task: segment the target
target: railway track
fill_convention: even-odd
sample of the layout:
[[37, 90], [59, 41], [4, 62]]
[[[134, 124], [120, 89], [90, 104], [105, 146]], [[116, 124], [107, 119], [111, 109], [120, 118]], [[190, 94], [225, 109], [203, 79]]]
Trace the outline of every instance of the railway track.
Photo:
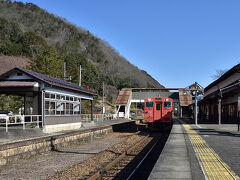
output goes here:
[[111, 147], [80, 163], [72, 166], [64, 170], [58, 172], [54, 175], [48, 178], [52, 180], [69, 179], [128, 179], [140, 179], [138, 178], [134, 178], [140, 175], [141, 179], [147, 179], [155, 163], [159, 156], [167, 138], [170, 132], [160, 133], [147, 133], [146, 131], [142, 131], [128, 135], [127, 135], [125, 140]]
[[[121, 154], [114, 160], [108, 164], [103, 168], [94, 174], [90, 177], [89, 176], [89, 180], [96, 180], [100, 179], [104, 180], [113, 179], [136, 179], [132, 177], [136, 177], [140, 175], [141, 179], [147, 179], [148, 175], [150, 174], [151, 170], [153, 167], [160, 154], [163, 147], [168, 136], [168, 133], [156, 133], [149, 136], [147, 136], [143, 138], [123, 153]], [[142, 169], [140, 174], [139, 169]], [[156, 153], [156, 149], [158, 150]]]

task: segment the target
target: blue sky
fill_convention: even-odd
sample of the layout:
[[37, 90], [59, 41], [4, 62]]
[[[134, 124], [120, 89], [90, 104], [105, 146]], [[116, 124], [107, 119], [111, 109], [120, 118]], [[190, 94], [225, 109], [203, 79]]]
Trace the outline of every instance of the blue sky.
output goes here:
[[117, 1], [111, 0], [48, 0], [29, 0], [21, 2], [31, 2], [46, 10], [51, 13], [64, 18], [76, 25], [88, 30], [95, 35], [106, 41], [123, 56], [134, 65], [148, 72], [154, 78], [166, 87], [185, 87], [197, 81], [201, 85], [205, 87], [213, 81], [212, 76], [219, 69], [228, 69], [240, 62], [240, 0], [138, 0], [121, 0]]

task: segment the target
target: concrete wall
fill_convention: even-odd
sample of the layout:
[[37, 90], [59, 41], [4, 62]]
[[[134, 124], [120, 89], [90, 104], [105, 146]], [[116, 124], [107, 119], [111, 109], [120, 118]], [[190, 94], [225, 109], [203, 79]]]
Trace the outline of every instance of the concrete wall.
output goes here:
[[77, 123], [81, 121], [81, 117], [79, 116], [45, 116], [45, 125], [53, 125], [64, 124], [73, 123]]

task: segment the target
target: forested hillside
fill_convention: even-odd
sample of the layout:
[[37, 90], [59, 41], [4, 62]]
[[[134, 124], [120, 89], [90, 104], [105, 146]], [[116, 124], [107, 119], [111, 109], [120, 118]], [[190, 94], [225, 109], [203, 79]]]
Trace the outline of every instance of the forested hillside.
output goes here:
[[88, 31], [74, 25], [61, 18], [49, 13], [35, 5], [31, 3], [24, 4], [20, 2], [0, 1], [0, 54], [11, 56], [23, 56], [28, 58], [31, 60], [28, 68], [41, 73], [47, 74], [54, 77], [63, 78], [63, 62], [65, 61], [67, 65], [67, 75], [72, 77], [72, 83], [78, 83], [79, 69], [79, 65], [82, 65], [83, 69], [82, 75], [82, 83], [85, 87], [89, 86], [92, 90], [100, 92], [101, 91], [102, 81], [104, 81], [108, 86], [115, 87], [116, 90], [125, 87], [163, 87], [160, 84], [144, 71], [140, 70], [136, 67], [128, 62], [125, 58], [119, 55], [109, 44], [94, 36]]

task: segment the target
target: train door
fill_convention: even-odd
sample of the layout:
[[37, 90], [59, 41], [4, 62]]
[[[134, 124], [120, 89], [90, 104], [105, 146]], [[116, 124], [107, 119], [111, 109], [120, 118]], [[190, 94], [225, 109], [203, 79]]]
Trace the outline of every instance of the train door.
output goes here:
[[162, 102], [160, 101], [156, 101], [155, 105], [156, 104], [154, 111], [155, 111], [154, 114], [154, 120], [156, 121], [160, 121], [162, 117]]

